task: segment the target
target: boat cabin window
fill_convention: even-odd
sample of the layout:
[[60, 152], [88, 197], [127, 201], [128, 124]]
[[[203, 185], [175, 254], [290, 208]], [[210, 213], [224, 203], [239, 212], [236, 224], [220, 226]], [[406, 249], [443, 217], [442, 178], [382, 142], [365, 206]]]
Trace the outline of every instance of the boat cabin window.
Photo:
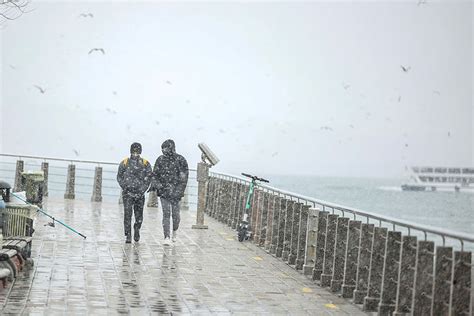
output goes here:
[[427, 167], [423, 167], [422, 169], [421, 167], [421, 172], [426, 173], [431, 173], [433, 172], [433, 168]]
[[462, 171], [463, 174], [474, 174], [474, 168], [463, 168]]
[[448, 168], [435, 168], [435, 172], [438, 173], [446, 173], [447, 169]]
[[458, 174], [462, 172], [461, 171], [460, 168], [449, 168], [448, 171], [450, 173]]

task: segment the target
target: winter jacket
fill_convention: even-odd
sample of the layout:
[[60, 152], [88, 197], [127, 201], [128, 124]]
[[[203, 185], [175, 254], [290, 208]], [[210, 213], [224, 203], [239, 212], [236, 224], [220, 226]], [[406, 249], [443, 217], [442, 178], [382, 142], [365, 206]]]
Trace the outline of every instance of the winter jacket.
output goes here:
[[123, 194], [135, 195], [136, 196], [143, 195], [146, 191], [150, 185], [152, 177], [152, 171], [150, 163], [146, 159], [139, 157], [137, 158], [131, 157], [129, 158], [125, 158], [120, 164], [118, 169], [117, 180], [119, 184], [123, 191]]
[[182, 156], [176, 153], [174, 142], [171, 140], [167, 140], [162, 144], [163, 154], [157, 158], [153, 170], [154, 179], [152, 184], [153, 190], [157, 190], [157, 195], [169, 200], [179, 200], [184, 196], [184, 192], [187, 184], [189, 171], [186, 159]]

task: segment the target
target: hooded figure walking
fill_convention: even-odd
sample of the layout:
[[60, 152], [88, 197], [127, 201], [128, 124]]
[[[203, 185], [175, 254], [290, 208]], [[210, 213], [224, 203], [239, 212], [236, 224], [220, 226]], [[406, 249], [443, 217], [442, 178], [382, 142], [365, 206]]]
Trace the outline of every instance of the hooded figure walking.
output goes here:
[[122, 194], [124, 209], [124, 228], [126, 240], [126, 243], [131, 243], [131, 222], [132, 214], [133, 212], [135, 217], [134, 230], [134, 239], [137, 243], [141, 237], [139, 232], [143, 221], [143, 211], [145, 199], [145, 193], [150, 185], [152, 177], [152, 171], [150, 163], [145, 159], [140, 157], [142, 150], [141, 144], [137, 143], [132, 143], [130, 150], [131, 155], [130, 158], [126, 158], [120, 163], [117, 176], [117, 180], [122, 190]]
[[174, 140], [168, 139], [161, 146], [163, 155], [158, 156], [153, 169], [154, 178], [151, 190], [155, 190], [161, 201], [163, 216], [162, 222], [164, 235], [164, 245], [170, 245], [170, 216], [171, 214], [173, 224], [172, 241], [175, 243], [180, 221], [180, 210], [179, 203], [184, 194], [187, 185], [189, 169], [186, 159], [182, 156], [176, 153]]

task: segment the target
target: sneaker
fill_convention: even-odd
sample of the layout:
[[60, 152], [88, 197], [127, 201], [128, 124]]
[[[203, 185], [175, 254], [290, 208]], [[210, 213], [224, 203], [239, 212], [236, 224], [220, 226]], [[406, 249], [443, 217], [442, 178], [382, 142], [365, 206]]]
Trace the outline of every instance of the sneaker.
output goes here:
[[125, 243], [131, 243], [131, 236], [130, 235], [126, 235], [126, 239]]
[[177, 235], [177, 231], [173, 231], [172, 234], [172, 242], [176, 242]]
[[134, 231], [134, 238], [135, 242], [137, 242], [141, 239], [140, 238], [139, 230], [138, 229]]
[[167, 246], [171, 245], [171, 242], [169, 237], [166, 237], [164, 240], [163, 245]]

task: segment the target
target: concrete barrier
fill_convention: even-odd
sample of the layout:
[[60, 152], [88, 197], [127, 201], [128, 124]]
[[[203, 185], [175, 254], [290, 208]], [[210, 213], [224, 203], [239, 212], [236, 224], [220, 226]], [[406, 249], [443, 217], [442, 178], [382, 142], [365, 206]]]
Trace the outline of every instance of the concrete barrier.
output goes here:
[[287, 204], [286, 209], [285, 218], [284, 239], [282, 257], [283, 261], [288, 261], [290, 250], [291, 239], [293, 224], [293, 216], [294, 208], [296, 203], [295, 202], [291, 200], [287, 200]]
[[401, 246], [402, 239], [401, 232], [395, 231], [388, 231], [385, 256], [382, 279], [383, 278], [381, 298], [378, 311], [382, 315], [390, 315], [395, 311], [396, 305], [396, 299], [398, 283], [400, 260]]
[[280, 227], [281, 213], [281, 204], [282, 200], [280, 196], [275, 196], [273, 207], [272, 232], [272, 237], [270, 249], [270, 254], [275, 255], [276, 255], [276, 252], [279, 238], [280, 230], [279, 232]]
[[378, 305], [380, 301], [381, 290], [382, 286], [383, 269], [385, 252], [386, 248], [387, 232], [387, 228], [381, 227], [375, 227], [374, 232], [374, 239], [372, 248], [370, 265], [369, 280], [368, 295], [364, 298], [364, 302], [363, 311], [377, 311]]
[[290, 232], [291, 232], [289, 243], [289, 247], [288, 264], [291, 265], [295, 265], [297, 256], [298, 249], [299, 235], [301, 215], [301, 212], [303, 205], [302, 203], [295, 203], [293, 209], [292, 224]]
[[284, 247], [285, 237], [285, 230], [286, 222], [287, 214], [286, 216], [287, 210], [287, 206], [290, 202], [289, 200], [282, 198], [280, 201], [280, 213], [279, 217], [278, 238], [276, 250], [275, 254], [277, 258], [282, 257]]
[[310, 207], [307, 205], [302, 205], [300, 212], [300, 220], [299, 225], [298, 240], [296, 258], [295, 266], [296, 270], [302, 270], [305, 262], [306, 244], [308, 227], [309, 215], [309, 211]]

